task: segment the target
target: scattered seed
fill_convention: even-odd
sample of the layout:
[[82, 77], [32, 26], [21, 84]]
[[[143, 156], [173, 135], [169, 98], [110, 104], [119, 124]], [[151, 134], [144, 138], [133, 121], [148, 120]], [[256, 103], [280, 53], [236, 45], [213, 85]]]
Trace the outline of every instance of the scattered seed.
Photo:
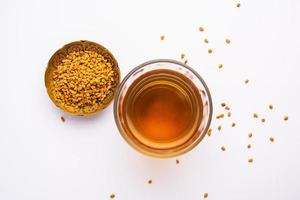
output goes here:
[[206, 37], [204, 40], [205, 43], [209, 43], [209, 41]]
[[251, 133], [249, 133], [248, 136], [250, 138], [252, 138], [253, 134]]
[[160, 37], [161, 40], [164, 40], [165, 38], [164, 34], [163, 36], [162, 34]]
[[110, 197], [111, 199], [115, 198], [115, 194], [111, 194]]
[[216, 116], [216, 119], [219, 119], [224, 117], [224, 114], [219, 114], [221, 115]]
[[212, 49], [208, 49], [208, 53], [210, 54], [214, 51]]
[[219, 125], [217, 128], [219, 132], [222, 128], [220, 125]]
[[230, 110], [230, 107], [229, 106], [225, 106], [225, 110]]
[[283, 120], [284, 119], [286, 121], [289, 119], [288, 116], [284, 116]]
[[204, 32], [204, 27], [199, 27], [199, 31], [202, 32]]
[[221, 148], [222, 151], [225, 151], [226, 149], [223, 145]]
[[208, 197], [208, 193], [204, 193], [203, 195], [205, 199], [206, 198]]
[[185, 54], [182, 53], [180, 56], [182, 60], [183, 59], [185, 58]]
[[237, 3], [236, 6], [238, 8], [242, 5], [239, 3]]
[[224, 107], [227, 105], [225, 103], [221, 103], [221, 106]]
[[262, 122], [264, 123], [266, 120], [265, 118], [262, 118], [261, 121]]
[[243, 82], [246, 84], [250, 83], [249, 82], [249, 80], [247, 79]]
[[231, 112], [228, 112], [227, 115], [229, 117], [231, 117]]
[[230, 45], [231, 41], [230, 39], [226, 39], [225, 41], [228, 45], [229, 43]]
[[62, 115], [61, 117], [61, 121], [64, 122], [65, 122], [65, 119]]
[[254, 162], [253, 161], [253, 158], [249, 158], [248, 161], [250, 163]]
[[270, 111], [271, 110], [273, 109], [273, 105], [270, 104], [269, 107]]
[[207, 132], [207, 135], [210, 136], [211, 136], [212, 130], [210, 127]]
[[187, 64], [188, 62], [188, 60], [185, 60], [184, 64]]
[[272, 137], [271, 137], [268, 139], [272, 142], [274, 142], [274, 138]]
[[258, 114], [257, 113], [253, 113], [253, 117], [256, 118], [258, 118]]
[[233, 122], [231, 126], [234, 127], [236, 126], [236, 123]]
[[223, 68], [223, 64], [219, 64], [218, 68], [220, 69]]
[[251, 148], [251, 144], [248, 144], [247, 147], [249, 150]]
[[148, 181], [148, 184], [152, 184], [152, 180], [150, 178]]
[[179, 164], [180, 162], [177, 158], [176, 160], [176, 164]]

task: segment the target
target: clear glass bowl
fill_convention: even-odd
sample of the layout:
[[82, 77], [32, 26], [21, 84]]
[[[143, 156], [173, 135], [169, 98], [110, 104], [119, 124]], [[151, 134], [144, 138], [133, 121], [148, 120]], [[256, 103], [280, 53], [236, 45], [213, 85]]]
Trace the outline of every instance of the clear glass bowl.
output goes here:
[[[136, 67], [126, 75], [116, 92], [114, 99], [114, 115], [116, 124], [121, 134], [128, 144], [138, 151], [146, 155], [156, 157], [163, 158], [167, 158], [177, 156], [187, 152], [194, 148], [204, 137], [210, 125], [213, 109], [211, 96], [208, 88], [206, 84], [200, 75], [193, 69], [187, 65], [177, 61], [168, 59], [159, 59], [146, 62]], [[125, 116], [121, 108], [122, 105], [127, 92], [130, 92], [129, 88], [134, 81], [146, 73], [150, 72], [154, 70], [160, 70], [162, 69], [171, 70], [181, 74], [187, 78], [192, 82], [199, 92], [201, 98], [202, 106], [201, 120], [197, 124], [196, 130], [196, 134], [183, 143], [179, 145], [175, 146], [171, 148], [158, 148], [144, 143], [132, 134], [132, 130], [128, 130], [128, 127], [125, 126]]]

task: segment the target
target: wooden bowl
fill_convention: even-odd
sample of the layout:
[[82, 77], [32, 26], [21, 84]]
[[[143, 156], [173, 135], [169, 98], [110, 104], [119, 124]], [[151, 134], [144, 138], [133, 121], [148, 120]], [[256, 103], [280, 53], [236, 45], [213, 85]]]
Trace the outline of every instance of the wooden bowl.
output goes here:
[[[54, 53], [48, 62], [48, 64], [45, 73], [45, 84], [47, 91], [48, 95], [55, 105], [63, 110], [68, 113], [74, 115], [85, 116], [90, 115], [102, 110], [108, 106], [112, 102], [116, 89], [120, 82], [120, 72], [117, 61], [111, 53], [104, 47], [94, 42], [83, 40], [76, 41], [65, 45]], [[113, 68], [117, 75], [114, 81], [116, 82], [115, 86], [112, 88], [112, 92], [109, 93], [101, 103], [97, 104], [95, 109], [91, 112], [92, 111], [85, 111], [82, 109], [79, 111], [75, 111], [71, 108], [61, 104], [54, 96], [52, 92], [51, 83], [53, 80], [52, 75], [53, 77], [53, 71], [56, 70], [57, 66], [61, 64], [63, 59], [69, 54], [73, 52], [78, 52], [80, 51], [92, 51], [96, 52], [101, 55], [111, 63]]]

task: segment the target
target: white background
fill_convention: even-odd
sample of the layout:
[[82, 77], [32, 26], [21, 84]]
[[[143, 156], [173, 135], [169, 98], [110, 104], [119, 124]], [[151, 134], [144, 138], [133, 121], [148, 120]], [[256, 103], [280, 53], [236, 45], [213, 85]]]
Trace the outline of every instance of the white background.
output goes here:
[[[115, 193], [115, 199], [132, 200], [151, 200], [155, 199], [168, 200], [190, 200], [203, 199], [203, 193], [208, 191], [208, 199], [221, 200], [283, 200], [300, 200], [300, 125], [299, 120], [300, 106], [300, 0], [241, 0], [241, 8], [236, 8], [236, 0], [158, 1], [160, 0], [142, 1], [88, 0], [84, 1], [34, 0], [23, 1], [9, 0], [1, 0], [0, 5], [0, 62], [1, 75], [0, 83], [0, 200], [108, 200], [111, 193]], [[64, 113], [54, 106], [47, 96], [44, 84], [44, 73], [49, 57], [67, 42], [83, 39], [97, 42], [107, 47], [117, 58], [123, 77], [134, 67], [147, 60], [159, 58], [180, 59], [180, 54], [185, 53], [188, 59], [188, 64], [197, 70], [207, 82], [213, 96], [215, 116], [223, 111], [219, 104], [224, 101], [230, 105], [233, 117], [220, 120], [213, 119], [212, 126], [213, 132], [211, 137], [206, 137], [194, 150], [179, 158], [180, 164], [176, 165], [175, 158], [162, 160], [141, 155], [128, 146], [119, 134], [114, 122], [112, 103], [107, 109], [93, 117], [73, 117]], [[265, 124], [252, 117], [253, 111], [266, 118]], [[198, 32], [199, 25], [205, 27], [205, 33]], [[225, 38], [230, 38], [232, 42], [228, 45], [224, 42]], [[215, 51], [210, 56], [207, 52], [208, 47]], [[166, 40], [160, 41], [160, 34], [165, 34]], [[289, 121], [283, 121], [283, 115], [289, 115]], [[247, 161], [251, 156], [255, 160], [251, 165]], [[275, 143], [270, 143], [269, 136], [275, 137]], [[209, 45], [202, 42], [206, 36], [209, 40]], [[275, 107], [272, 111], [267, 108], [270, 103]], [[61, 115], [66, 118], [65, 124], [60, 121]], [[248, 132], [253, 132], [253, 138], [247, 138]], [[224, 69], [217, 69], [220, 62], [224, 65]], [[234, 128], [229, 127], [233, 121], [238, 125]], [[215, 130], [218, 125], [222, 125], [222, 131]], [[243, 84], [245, 79], [251, 80], [248, 85]], [[246, 147], [249, 143], [253, 145], [249, 151]], [[151, 185], [147, 184], [148, 179], [154, 180]], [[224, 144], [226, 152], [219, 150]]]

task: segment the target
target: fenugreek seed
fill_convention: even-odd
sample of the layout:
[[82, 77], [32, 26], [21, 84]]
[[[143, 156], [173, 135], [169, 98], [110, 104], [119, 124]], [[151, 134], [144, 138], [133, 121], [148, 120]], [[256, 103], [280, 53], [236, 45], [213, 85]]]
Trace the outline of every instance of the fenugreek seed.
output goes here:
[[261, 121], [262, 122], [264, 123], [266, 120], [265, 118], [262, 118]]
[[237, 3], [236, 6], [238, 8], [242, 5], [239, 3]]
[[110, 197], [111, 199], [115, 198], [115, 194], [111, 194]]
[[203, 197], [206, 198], [208, 197], [208, 193], [207, 192], [203, 194]]
[[205, 43], [209, 43], [209, 41], [206, 37], [204, 40]]
[[248, 161], [250, 163], [254, 162], [253, 161], [253, 158], [249, 158]]
[[64, 122], [65, 122], [65, 119], [62, 115], [61, 117], [61, 121]]
[[227, 105], [225, 103], [221, 103], [221, 106], [224, 107]]
[[231, 40], [230, 42], [230, 39], [226, 39], [225, 42], [228, 44], [230, 44]]
[[208, 49], [208, 53], [210, 54], [214, 51], [212, 49]]
[[204, 32], [204, 27], [199, 27], [199, 31], [202, 32]]
[[160, 40], [164, 40], [165, 38], [164, 34], [163, 36], [162, 34], [160, 37]]
[[230, 107], [229, 106], [225, 106], [225, 110], [230, 110]]
[[187, 64], [188, 62], [188, 60], [185, 60], [184, 64]]
[[225, 151], [226, 149], [223, 145], [221, 148], [222, 151]]
[[207, 132], [207, 135], [210, 136], [211, 136], [212, 130], [210, 127]]
[[223, 68], [223, 64], [219, 64], [218, 68], [220, 69]]
[[217, 128], [219, 132], [222, 128], [220, 125], [219, 125]]
[[250, 138], [252, 138], [253, 134], [251, 133], [249, 133], [248, 136]]
[[247, 147], [249, 150], [251, 148], [251, 144], [248, 144]]
[[246, 84], [248, 84], [250, 80], [247, 79], [243, 82]]
[[216, 116], [216, 119], [219, 119], [224, 117], [224, 114], [219, 114], [221, 115]]
[[287, 121], [289, 119], [288, 116], [284, 116], [283, 120], [284, 118], [284, 121]]
[[176, 160], [176, 164], [179, 164], [180, 162], [177, 158]]
[[182, 60], [183, 59], [185, 58], [185, 54], [182, 53], [180, 56]]
[[150, 180], [152, 179], [148, 180], [148, 184], [152, 184], [152, 180]]
[[228, 112], [227, 115], [227, 117], [231, 117], [231, 112]]
[[272, 142], [274, 142], [274, 138], [272, 137], [271, 137], [268, 139]]
[[236, 125], [236, 123], [232, 123], [232, 125], [230, 126], [235, 127]]
[[253, 117], [256, 118], [258, 118], [258, 114], [257, 113], [253, 113]]
[[273, 109], [273, 105], [270, 104], [269, 107], [270, 111], [271, 110]]

